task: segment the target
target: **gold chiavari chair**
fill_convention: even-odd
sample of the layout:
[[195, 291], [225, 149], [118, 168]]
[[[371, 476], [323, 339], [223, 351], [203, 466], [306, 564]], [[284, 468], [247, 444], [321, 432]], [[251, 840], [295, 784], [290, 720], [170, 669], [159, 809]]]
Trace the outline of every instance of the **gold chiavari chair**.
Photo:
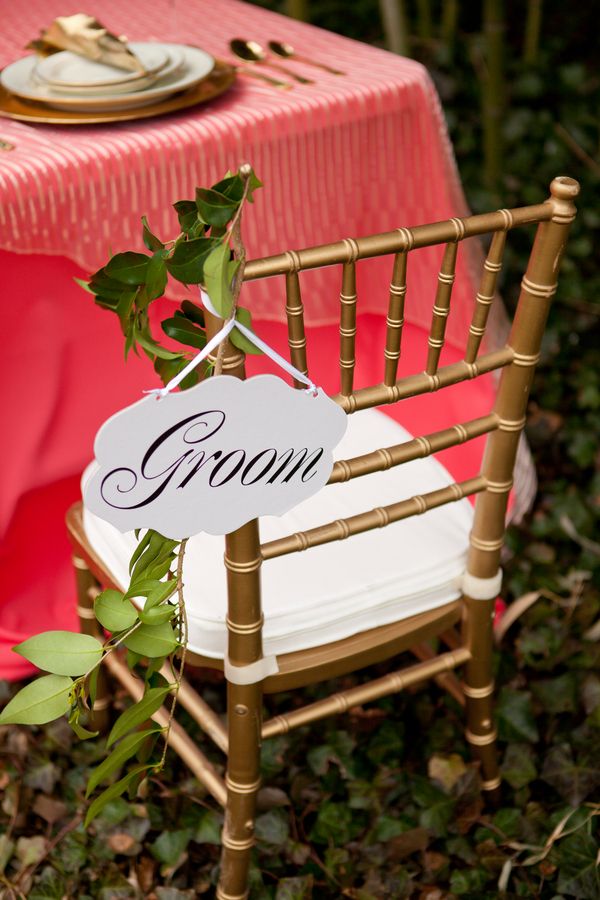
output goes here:
[[[495, 407], [488, 415], [335, 463], [329, 484], [347, 482], [399, 466], [486, 434], [487, 442], [481, 470], [460, 483], [454, 482], [406, 499], [391, 497], [386, 505], [261, 543], [257, 519], [225, 537], [227, 601], [225, 662], [193, 651], [188, 657], [192, 664], [226, 670], [227, 716], [226, 725], [185, 680], [178, 699], [228, 759], [224, 779], [176, 721], [169, 742], [225, 810], [220, 881], [216, 896], [223, 900], [241, 900], [248, 896], [247, 879], [258, 789], [261, 741], [435, 677], [441, 680], [466, 706], [466, 737], [481, 765], [482, 789], [492, 795], [500, 786], [492, 708], [492, 618], [501, 578], [499, 565], [515, 459], [545, 324], [579, 190], [578, 183], [566, 176], [552, 180], [549, 199], [538, 205], [424, 225], [250, 261], [245, 268], [245, 280], [285, 276], [289, 342], [293, 365], [306, 373], [306, 344], [299, 273], [322, 266], [342, 265], [340, 352], [341, 389], [334, 399], [349, 414], [435, 391], [501, 369]], [[466, 566], [458, 598], [379, 627], [364, 627], [344, 638], [278, 655], [276, 671], [264, 667], [260, 569], [279, 557], [302, 552], [308, 568], [311, 549], [352, 538], [463, 499], [477, 494]], [[390, 254], [394, 256], [382, 382], [358, 389], [353, 386], [357, 308], [355, 271], [358, 260]], [[408, 258], [417, 248], [445, 244], [433, 311], [425, 371], [398, 379]], [[479, 235], [492, 235], [462, 361], [439, 367], [458, 249], [462, 240]], [[538, 225], [508, 342], [500, 349], [480, 351], [509, 230], [529, 224]], [[293, 689], [366, 667], [413, 647], [420, 662], [263, 722], [263, 694]], [[82, 630], [94, 634], [93, 601], [99, 585], [122, 587], [87, 532], [81, 503], [68, 512], [68, 525], [74, 549]], [[109, 670], [136, 700], [143, 688], [114, 653], [106, 659]], [[223, 372], [244, 378], [244, 355], [228, 343]], [[449, 649], [435, 654], [425, 642], [439, 636]], [[207, 328], [211, 336], [222, 326], [220, 319], [207, 315]], [[169, 715], [162, 709], [153, 718], [165, 724]], [[462, 668], [462, 685], [451, 673]], [[320, 495], [327, 502], [328, 486]]]

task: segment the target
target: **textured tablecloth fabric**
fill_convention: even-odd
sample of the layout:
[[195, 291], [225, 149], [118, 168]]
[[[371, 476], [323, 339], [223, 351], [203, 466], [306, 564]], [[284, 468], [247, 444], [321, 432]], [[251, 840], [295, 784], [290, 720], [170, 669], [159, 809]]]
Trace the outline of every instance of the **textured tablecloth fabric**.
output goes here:
[[[0, 153], [0, 259], [2, 265], [0, 318], [4, 340], [3, 392], [10, 426], [0, 453], [0, 676], [19, 677], [29, 666], [8, 651], [13, 642], [48, 627], [75, 627], [72, 579], [62, 521], [66, 507], [78, 496], [78, 476], [91, 455], [93, 437], [102, 420], [155, 383], [149, 367], [135, 358], [124, 368], [120, 335], [112, 316], [98, 309], [72, 281], [102, 265], [110, 252], [142, 248], [139, 216], [146, 212], [153, 230], [167, 238], [178, 227], [171, 203], [193, 195], [196, 184], [208, 185], [244, 161], [250, 161], [265, 184], [245, 216], [244, 229], [250, 257], [467, 214], [436, 92], [425, 69], [420, 64], [233, 0], [163, 0], [149, 4], [143, 0], [101, 0], [85, 8], [114, 30], [134, 40], [156, 39], [194, 43], [227, 60], [231, 37], [287, 40], [301, 51], [345, 70], [346, 76], [336, 76], [296, 63], [291, 66], [315, 82], [282, 92], [242, 74], [229, 92], [210, 104], [154, 120], [81, 128], [36, 126], [0, 118], [0, 137], [15, 149]], [[25, 4], [4, 4], [0, 37], [0, 66], [23, 56], [25, 44], [56, 16], [76, 11], [61, 0], [30, 0]], [[477, 283], [478, 245], [470, 240], [461, 246], [448, 329], [447, 361], [459, 356], [465, 340]], [[417, 330], [429, 326], [442, 247], [411, 253], [406, 318]], [[302, 275], [307, 324], [329, 326], [338, 319], [340, 272], [337, 267]], [[246, 285], [244, 301], [274, 341], [282, 340], [283, 284], [279, 278]], [[358, 279], [359, 313], [385, 315], [391, 269], [390, 258], [361, 263]], [[325, 362], [334, 372], [337, 363], [334, 333], [324, 328]], [[466, 389], [466, 419], [481, 405]], [[493, 326], [492, 341], [498, 343], [502, 330], [501, 314]], [[166, 315], [169, 299], [157, 304], [156, 314]], [[181, 298], [182, 288], [169, 286], [169, 298]]]

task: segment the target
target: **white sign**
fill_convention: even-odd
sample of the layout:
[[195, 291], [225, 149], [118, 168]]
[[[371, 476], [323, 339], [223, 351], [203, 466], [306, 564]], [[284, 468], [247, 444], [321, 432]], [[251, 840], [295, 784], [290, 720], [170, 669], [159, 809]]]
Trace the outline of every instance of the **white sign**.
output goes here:
[[228, 376], [210, 377], [191, 389], [160, 398], [149, 396], [110, 417], [101, 427], [94, 442], [97, 467], [84, 490], [85, 507], [123, 532], [139, 528], [151, 528], [172, 539], [181, 539], [202, 531], [222, 535], [261, 515], [281, 515], [320, 490], [326, 484], [333, 466], [332, 450], [342, 438], [348, 422], [344, 411], [319, 389], [317, 396], [291, 387], [273, 375], [261, 375], [244, 381]]

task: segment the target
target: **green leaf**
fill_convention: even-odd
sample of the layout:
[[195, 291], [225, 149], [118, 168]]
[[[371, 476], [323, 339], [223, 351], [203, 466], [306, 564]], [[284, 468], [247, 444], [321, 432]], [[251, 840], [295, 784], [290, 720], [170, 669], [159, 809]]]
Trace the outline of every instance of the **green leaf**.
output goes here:
[[145, 605], [146, 610], [163, 603], [167, 599], [177, 590], [177, 579], [172, 579], [167, 581], [163, 581], [154, 579], [142, 579], [135, 582], [125, 596], [129, 598], [142, 597], [146, 597], [147, 601]]
[[550, 748], [545, 758], [541, 774], [541, 778], [553, 787], [572, 806], [577, 806], [596, 788], [600, 785], [600, 761], [597, 757], [585, 758], [574, 758], [571, 746], [567, 742]]
[[[189, 360], [182, 355], [172, 360], [163, 360], [157, 357], [154, 363], [154, 369], [165, 385], [186, 366]], [[198, 383], [202, 363], [196, 368], [191, 370], [179, 384], [180, 390], [185, 390]]]
[[158, 726], [141, 731], [136, 731], [126, 736], [116, 747], [104, 761], [93, 770], [88, 782], [86, 792], [87, 798], [99, 784], [109, 778], [113, 773], [121, 768], [127, 760], [134, 756], [138, 748], [148, 736], [159, 733], [162, 729]]
[[87, 292], [94, 295], [95, 293], [90, 286], [89, 282], [86, 281], [77, 277], [74, 277], [74, 281]]
[[328, 802], [320, 803], [317, 818], [311, 830], [309, 838], [316, 843], [327, 845], [332, 843], [338, 846], [347, 844], [352, 839], [352, 812], [345, 804]]
[[497, 704], [498, 732], [501, 739], [509, 741], [524, 741], [535, 742], [540, 738], [531, 706], [531, 695], [525, 691], [518, 691], [504, 686], [500, 692]]
[[80, 740], [85, 740], [93, 738], [99, 736], [99, 731], [90, 731], [82, 726], [78, 721], [74, 720], [73, 721], [69, 720], [69, 724], [73, 731]]
[[503, 776], [508, 783], [515, 789], [521, 788], [533, 781], [537, 776], [537, 772], [534, 760], [534, 754], [531, 745], [527, 744], [514, 743], [507, 746], [504, 760], [501, 767]]
[[145, 722], [159, 709], [167, 695], [171, 692], [172, 685], [150, 688], [138, 702], [134, 704], [122, 713], [114, 724], [107, 740], [107, 748], [134, 728]]
[[146, 279], [146, 273], [149, 261], [149, 257], [145, 254], [129, 251], [114, 255], [105, 267], [105, 272], [110, 278], [115, 279], [126, 284], [139, 285], [144, 284]]
[[196, 304], [188, 300], [183, 300], [181, 304], [181, 313], [189, 320], [203, 328], [205, 327], [205, 319], [204, 310]]
[[173, 831], [163, 831], [156, 840], [150, 847], [151, 852], [155, 859], [164, 864], [170, 867], [175, 866], [188, 845], [193, 833], [191, 829], [184, 829]]
[[[237, 329], [233, 329], [230, 335], [231, 342], [239, 349], [248, 354], [262, 355], [262, 351]], [[236, 320], [240, 321], [243, 325], [251, 330], [251, 314], [247, 309], [238, 307], [236, 313]]]
[[[89, 284], [91, 290], [95, 293], [107, 298], [118, 299], [126, 286], [124, 282], [109, 276], [105, 266], [92, 274]], [[135, 286], [129, 289], [135, 293]]]
[[183, 316], [175, 316], [162, 321], [161, 326], [164, 332], [170, 337], [180, 343], [200, 349], [206, 345], [206, 333], [196, 325]]
[[58, 718], [67, 712], [69, 707], [69, 693], [73, 684], [72, 678], [53, 674], [40, 677], [22, 689], [6, 706], [0, 714], [0, 724], [44, 724]]
[[215, 811], [209, 809], [201, 810], [201, 817], [196, 829], [194, 836], [194, 841], [201, 844], [204, 843], [220, 845], [221, 841], [221, 835], [223, 824], [223, 816]]
[[97, 619], [104, 628], [111, 632], [125, 631], [133, 626], [138, 618], [137, 611], [129, 600], [120, 591], [109, 589], [102, 592], [96, 599], [94, 603], [94, 611]]
[[176, 246], [172, 256], [166, 260], [167, 269], [172, 276], [184, 284], [198, 284], [202, 282], [204, 277], [203, 272], [205, 261], [215, 246], [220, 243], [219, 239], [200, 237], [187, 241], [183, 241]]
[[140, 620], [147, 625], [155, 625], [167, 622], [173, 618], [177, 611], [177, 607], [170, 604], [159, 606], [152, 606], [147, 609], [147, 603], [143, 610], [140, 611]]
[[233, 217], [239, 205], [239, 201], [234, 200], [219, 192], [212, 189], [196, 188], [196, 204], [202, 220], [211, 226], [219, 228], [223, 228]]
[[164, 255], [164, 251], [158, 251], [153, 254], [147, 266], [145, 282], [148, 301], [151, 301], [163, 295], [167, 282], [167, 272]]
[[600, 870], [598, 866], [598, 844], [591, 835], [579, 831], [561, 841], [558, 847], [558, 861], [559, 865], [558, 884], [558, 891], [570, 897], [583, 898], [587, 900], [596, 900], [600, 895]]
[[141, 579], [158, 578], [163, 576], [151, 576], [147, 574], [148, 570], [164, 560], [172, 560], [174, 556], [173, 550], [178, 546], [179, 542], [165, 538], [157, 532], [153, 531], [148, 531], [150, 536], [142, 554], [136, 560], [131, 572], [132, 576], [130, 588], [128, 592], [128, 596], [135, 596], [134, 589], [134, 583]]
[[204, 264], [204, 284], [212, 302], [218, 313], [224, 320], [231, 314], [232, 297], [231, 282], [239, 266], [238, 262], [230, 259], [230, 249], [228, 243], [221, 243], [209, 255]]
[[88, 808], [84, 822], [84, 826], [86, 829], [91, 822], [104, 808], [110, 802], [121, 796], [127, 789], [129, 785], [140, 773], [154, 767], [147, 765], [142, 765], [135, 768], [129, 772], [121, 779], [101, 793], [91, 804]]
[[164, 248], [164, 243], [156, 236], [152, 233], [149, 227], [146, 216], [142, 216], [141, 220], [143, 225], [143, 240], [146, 247], [151, 251], [156, 251]]
[[198, 233], [203, 232], [205, 227], [198, 217], [198, 210], [195, 201], [191, 200], [182, 200], [172, 204], [177, 213], [180, 226], [183, 232], [188, 235], [194, 237], [198, 236]]
[[166, 622], [158, 625], [141, 625], [123, 642], [126, 647], [136, 653], [149, 658], [168, 655], [175, 650], [179, 643], [170, 624]]
[[244, 189], [244, 181], [238, 173], [227, 176], [212, 186], [213, 191], [225, 196], [230, 200], [238, 205], [242, 198]]
[[287, 814], [280, 810], [275, 809], [259, 815], [256, 820], [256, 838], [262, 842], [278, 846], [282, 846], [288, 838], [289, 832], [289, 823]]
[[149, 545], [152, 537], [155, 533], [152, 529], [148, 529], [142, 538], [138, 540], [138, 544], [131, 558], [129, 565], [129, 574], [131, 574], [136, 562]]
[[36, 635], [13, 648], [15, 652], [31, 662], [39, 668], [57, 675], [82, 675], [101, 659], [103, 650], [100, 642], [92, 636], [74, 632], [64, 631], [49, 631]]
[[177, 358], [180, 354], [168, 350], [160, 345], [153, 339], [148, 330], [135, 327], [134, 332], [135, 341], [149, 353], [152, 357], [157, 356], [166, 360]]

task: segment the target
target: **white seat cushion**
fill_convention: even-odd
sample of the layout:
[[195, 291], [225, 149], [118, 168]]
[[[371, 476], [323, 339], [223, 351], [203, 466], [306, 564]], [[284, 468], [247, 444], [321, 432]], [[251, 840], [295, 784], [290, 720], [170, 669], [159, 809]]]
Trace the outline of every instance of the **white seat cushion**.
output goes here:
[[[264, 562], [261, 572], [265, 655], [291, 652], [331, 642], [438, 607], [459, 597], [473, 512], [469, 502], [465, 500], [354, 537]], [[434, 458], [425, 458], [342, 484], [330, 485], [282, 517], [262, 517], [259, 533], [263, 542], [449, 485], [453, 481], [443, 466]], [[223, 562], [224, 538], [203, 533], [190, 538], [184, 562], [184, 592], [189, 625], [189, 647], [194, 652], [210, 658], [224, 658], [226, 646], [226, 576]], [[336, 459], [345, 459], [412, 439], [408, 432], [387, 416], [373, 409], [350, 415], [346, 435], [336, 449]], [[137, 543], [132, 532], [124, 534], [84, 509], [84, 528], [92, 546], [123, 590], [129, 584], [128, 563]]]

